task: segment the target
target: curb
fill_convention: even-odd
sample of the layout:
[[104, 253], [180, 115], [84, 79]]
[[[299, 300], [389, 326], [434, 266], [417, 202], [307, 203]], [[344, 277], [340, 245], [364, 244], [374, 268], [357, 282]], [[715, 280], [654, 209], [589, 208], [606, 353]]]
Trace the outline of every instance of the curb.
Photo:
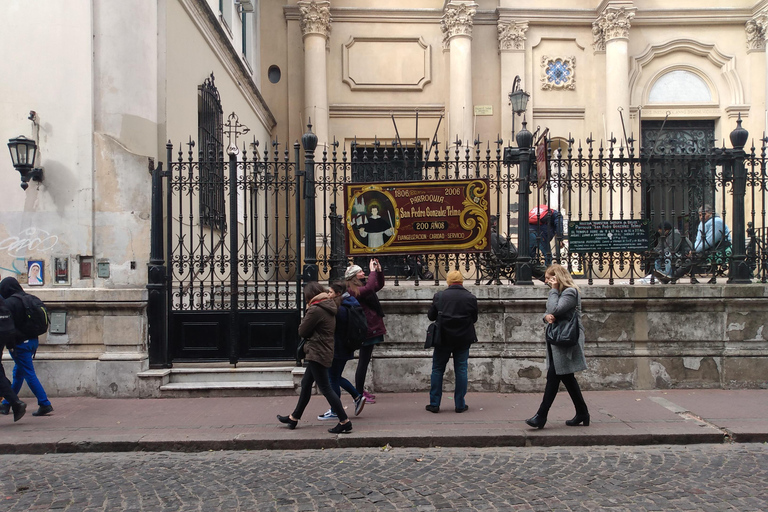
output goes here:
[[243, 436], [180, 440], [158, 438], [116, 439], [112, 436], [96, 437], [85, 439], [63, 439], [56, 441], [13, 443], [0, 443], [0, 454], [98, 453], [111, 452], [157, 452], [166, 451], [191, 453], [209, 451], [287, 450], [350, 448], [381, 448], [387, 445], [397, 448], [440, 448], [549, 447], [604, 446], [682, 445], [697, 444], [754, 443], [768, 442], [768, 433], [743, 434], [731, 438], [721, 433], [681, 434], [670, 433], [664, 434], [643, 433], [617, 436], [606, 434], [568, 435], [554, 434], [548, 435], [514, 434], [505, 435], [493, 434], [480, 434], [457, 437], [448, 435], [418, 435], [410, 434], [398, 435], [371, 433], [357, 436], [341, 435], [322, 438], [280, 438], [260, 439]]

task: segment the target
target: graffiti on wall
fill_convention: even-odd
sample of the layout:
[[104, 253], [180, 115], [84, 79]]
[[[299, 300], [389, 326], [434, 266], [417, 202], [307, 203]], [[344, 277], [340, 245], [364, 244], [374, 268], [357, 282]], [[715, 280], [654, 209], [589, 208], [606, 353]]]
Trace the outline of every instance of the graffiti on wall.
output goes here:
[[0, 271], [10, 272], [11, 274], [19, 275], [27, 273], [27, 264], [26, 260], [23, 256], [28, 252], [36, 254], [50, 251], [58, 244], [58, 236], [52, 234], [45, 230], [33, 227], [30, 227], [23, 230], [14, 236], [10, 236], [0, 241], [0, 253], [4, 253], [13, 258], [11, 262], [5, 261], [0, 267]]

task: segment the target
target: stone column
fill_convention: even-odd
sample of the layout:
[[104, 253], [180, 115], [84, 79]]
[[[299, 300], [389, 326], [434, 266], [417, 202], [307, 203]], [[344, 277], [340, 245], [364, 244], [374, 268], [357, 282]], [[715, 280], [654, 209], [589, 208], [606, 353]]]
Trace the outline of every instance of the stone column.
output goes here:
[[[512, 90], [515, 76], [521, 76], [522, 88], [526, 91], [528, 82], [526, 75], [525, 46], [526, 34], [529, 22], [505, 19], [499, 19], [497, 26], [498, 40], [501, 63], [501, 101], [502, 109], [500, 113], [501, 119], [501, 138], [510, 141], [506, 145], [513, 145], [512, 134], [512, 112], [509, 103], [509, 94]], [[516, 122], [516, 128], [521, 128], [522, 118]]]
[[328, 140], [328, 101], [327, 86], [326, 45], [331, 32], [330, 1], [299, 1], [298, 5], [300, 13], [300, 26], [302, 31], [304, 47], [304, 107], [302, 119], [305, 125], [311, 117], [314, 132], [318, 139], [318, 143], [321, 148]]
[[[762, 106], [763, 115], [761, 121], [757, 126], [762, 127], [761, 131], [768, 133], [768, 52], [766, 52], [766, 39], [768, 39], [768, 9], [763, 9], [747, 22], [745, 27], [747, 39], [747, 52], [757, 54], [761, 52], [764, 54], [763, 58], [765, 61], [765, 73], [760, 81], [763, 84], [764, 94]], [[755, 55], [750, 58], [754, 59]]]
[[471, 50], [473, 20], [477, 9], [477, 4], [473, 2], [452, 1], [446, 5], [441, 24], [444, 48], [450, 50], [450, 93], [448, 113], [449, 119], [449, 140], [445, 143], [451, 143], [458, 137], [464, 144], [470, 144], [473, 139], [473, 114], [474, 108], [472, 90], [472, 67]]
[[604, 50], [606, 55], [606, 73], [605, 125], [607, 138], [614, 137], [623, 143], [623, 133], [619, 108], [623, 109], [625, 126], [629, 120], [629, 68], [628, 45], [630, 22], [636, 11], [631, 2], [610, 2], [593, 24], [594, 47], [596, 52]]

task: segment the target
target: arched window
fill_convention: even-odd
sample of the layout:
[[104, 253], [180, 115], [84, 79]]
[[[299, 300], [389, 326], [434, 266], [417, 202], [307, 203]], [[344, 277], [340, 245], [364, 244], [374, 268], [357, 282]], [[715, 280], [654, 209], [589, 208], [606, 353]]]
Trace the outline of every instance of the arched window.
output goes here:
[[705, 103], [713, 101], [712, 93], [706, 82], [699, 76], [691, 71], [683, 70], [676, 70], [664, 74], [657, 79], [651, 88], [648, 98], [648, 103]]

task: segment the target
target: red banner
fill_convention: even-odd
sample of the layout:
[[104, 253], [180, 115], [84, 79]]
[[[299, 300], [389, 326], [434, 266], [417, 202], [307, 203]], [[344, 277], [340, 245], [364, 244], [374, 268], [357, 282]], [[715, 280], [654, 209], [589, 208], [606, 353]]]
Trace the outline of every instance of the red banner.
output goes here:
[[481, 252], [489, 250], [489, 185], [487, 180], [479, 180], [367, 183], [345, 185], [345, 216], [347, 231], [347, 255], [376, 254], [420, 254], [454, 252]]

